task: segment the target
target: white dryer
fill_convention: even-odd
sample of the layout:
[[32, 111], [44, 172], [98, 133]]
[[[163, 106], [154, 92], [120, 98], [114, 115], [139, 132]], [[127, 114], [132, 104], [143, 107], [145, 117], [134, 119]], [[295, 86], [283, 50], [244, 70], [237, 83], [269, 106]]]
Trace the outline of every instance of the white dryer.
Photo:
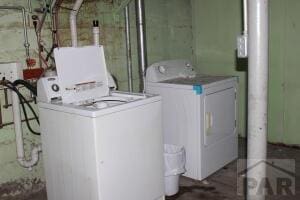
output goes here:
[[116, 92], [110, 92], [108, 86], [108, 79], [103, 50], [102, 46], [98, 47], [90, 46], [91, 47], [65, 48], [54, 49], [57, 71], [57, 77], [47, 77], [40, 80], [38, 84], [39, 108], [44, 162], [48, 200], [164, 200], [163, 140], [161, 118], [161, 96]]
[[238, 147], [237, 136], [237, 77], [197, 75], [189, 61], [181, 60], [173, 60], [171, 61], [165, 61], [154, 64], [147, 69], [146, 80], [146, 92], [152, 94], [158, 94], [162, 96], [163, 100], [163, 120], [164, 142], [168, 144], [183, 145], [186, 151], [186, 167], [187, 171], [184, 175], [193, 179], [202, 180], [237, 158], [237, 151]]

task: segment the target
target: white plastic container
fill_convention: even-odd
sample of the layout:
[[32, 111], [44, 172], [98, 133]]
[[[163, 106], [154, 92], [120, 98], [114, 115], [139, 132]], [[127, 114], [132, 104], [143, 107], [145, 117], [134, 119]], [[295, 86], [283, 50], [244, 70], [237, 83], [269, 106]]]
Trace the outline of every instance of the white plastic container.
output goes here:
[[165, 144], [164, 147], [165, 170], [165, 195], [167, 196], [171, 196], [176, 194], [179, 190], [179, 179], [181, 174], [185, 173], [185, 164], [186, 160], [185, 151], [184, 147], [177, 146], [173, 145]]

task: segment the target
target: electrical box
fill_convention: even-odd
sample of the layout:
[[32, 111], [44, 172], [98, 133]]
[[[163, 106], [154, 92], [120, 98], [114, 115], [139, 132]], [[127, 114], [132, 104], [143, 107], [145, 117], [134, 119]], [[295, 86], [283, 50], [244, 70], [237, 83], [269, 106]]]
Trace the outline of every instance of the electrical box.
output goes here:
[[3, 80], [3, 79], [8, 80], [12, 82], [18, 79], [23, 79], [22, 67], [20, 63], [12, 62], [8, 63], [0, 63], [0, 79]]
[[247, 58], [248, 56], [248, 36], [246, 35], [240, 35], [239, 37], [238, 35], [237, 42], [237, 54], [238, 58]]

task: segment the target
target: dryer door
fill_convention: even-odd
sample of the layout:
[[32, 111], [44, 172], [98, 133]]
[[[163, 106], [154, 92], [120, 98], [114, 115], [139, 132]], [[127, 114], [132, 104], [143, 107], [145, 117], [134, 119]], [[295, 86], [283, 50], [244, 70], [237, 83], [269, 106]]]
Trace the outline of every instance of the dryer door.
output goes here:
[[206, 94], [204, 101], [204, 107], [205, 105], [204, 112], [204, 144], [207, 146], [215, 143], [233, 134], [235, 134], [236, 130], [236, 92], [234, 87], [232, 87], [227, 89], [221, 90], [211, 93]]

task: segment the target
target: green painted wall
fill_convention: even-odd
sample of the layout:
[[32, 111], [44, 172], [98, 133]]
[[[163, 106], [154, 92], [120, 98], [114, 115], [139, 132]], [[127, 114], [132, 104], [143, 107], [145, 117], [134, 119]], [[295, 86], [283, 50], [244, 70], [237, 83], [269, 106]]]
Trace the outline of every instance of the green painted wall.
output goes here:
[[[149, 64], [162, 60], [180, 58], [192, 58], [192, 32], [191, 7], [190, 0], [146, 0], [146, 15], [148, 54], [148, 58]], [[117, 5], [111, 2], [117, 3], [121, 1], [103, 0], [86, 0], [80, 11], [78, 18], [79, 41], [79, 45], [87, 45], [92, 43], [91, 23], [93, 19], [99, 19], [101, 28], [101, 36], [100, 41], [105, 47], [106, 60], [109, 71], [116, 76], [121, 90], [127, 90], [127, 75], [125, 49], [124, 23], [123, 12], [118, 17], [112, 14]], [[7, 126], [0, 130], [0, 198], [14, 187], [16, 188], [12, 193], [18, 193], [25, 189], [33, 189], [37, 190], [43, 187], [43, 167], [41, 162], [31, 171], [26, 170], [19, 166], [16, 160], [16, 156], [15, 137], [12, 126]], [[12, 11], [6, 11], [0, 10], [0, 62], [14, 61], [18, 61], [24, 64], [25, 54], [23, 46], [23, 41], [21, 15]], [[134, 82], [136, 92], [138, 89], [138, 73], [136, 45], [135, 13], [133, 3], [130, 7], [131, 13], [131, 29], [132, 37]], [[69, 11], [62, 9], [60, 17], [59, 28], [60, 38], [63, 46], [70, 46], [70, 39], [68, 17]], [[39, 143], [39, 137], [31, 135], [24, 125], [24, 135], [27, 152], [33, 142]], [[32, 26], [29, 26], [29, 35], [31, 47], [31, 56], [37, 58], [36, 47], [37, 49], [35, 34]], [[49, 20], [48, 18], [43, 31], [43, 39], [48, 47], [51, 45], [50, 40], [51, 37]], [[27, 8], [27, 1], [11, 0], [1, 0], [0, 5], [21, 5]], [[11, 122], [12, 118], [11, 109], [2, 109], [2, 115], [5, 122]], [[65, 0], [64, 7], [71, 7], [73, 0]], [[36, 0], [32, 0], [34, 8], [39, 7], [40, 1]], [[3, 91], [0, 90], [0, 101], [3, 106], [4, 103]]]
[[194, 59], [195, 65], [199, 73], [218, 75], [234, 75], [239, 76], [239, 85], [240, 89], [239, 94], [239, 133], [244, 134], [245, 132], [245, 86], [246, 82], [245, 81], [246, 76], [245, 69], [245, 62], [241, 63], [237, 62], [235, 54], [236, 44], [236, 37], [241, 31], [241, 0], [192, 0], [193, 37], [194, 37], [193, 47], [194, 51]]
[[[300, 106], [299, 102], [300, 96], [300, 80], [298, 77], [300, 70], [299, 66], [300, 60], [299, 52], [300, 42], [299, 36], [300, 26], [299, 22], [300, 14], [299, 15], [300, 3], [298, 0], [270, 0], [270, 46], [269, 93], [268, 140], [271, 142], [280, 142], [288, 144], [300, 144], [299, 126], [297, 123], [300, 118]], [[246, 102], [246, 72], [247, 66], [245, 61], [237, 60], [235, 55], [236, 43], [236, 36], [241, 33], [242, 14], [241, 10], [241, 0], [192, 0], [193, 38], [194, 36], [194, 60], [199, 72], [211, 74], [230, 74], [239, 76], [240, 84], [240, 93], [239, 98], [240, 102], [239, 109], [239, 131], [241, 135], [245, 135], [245, 122], [246, 112], [245, 108]]]

